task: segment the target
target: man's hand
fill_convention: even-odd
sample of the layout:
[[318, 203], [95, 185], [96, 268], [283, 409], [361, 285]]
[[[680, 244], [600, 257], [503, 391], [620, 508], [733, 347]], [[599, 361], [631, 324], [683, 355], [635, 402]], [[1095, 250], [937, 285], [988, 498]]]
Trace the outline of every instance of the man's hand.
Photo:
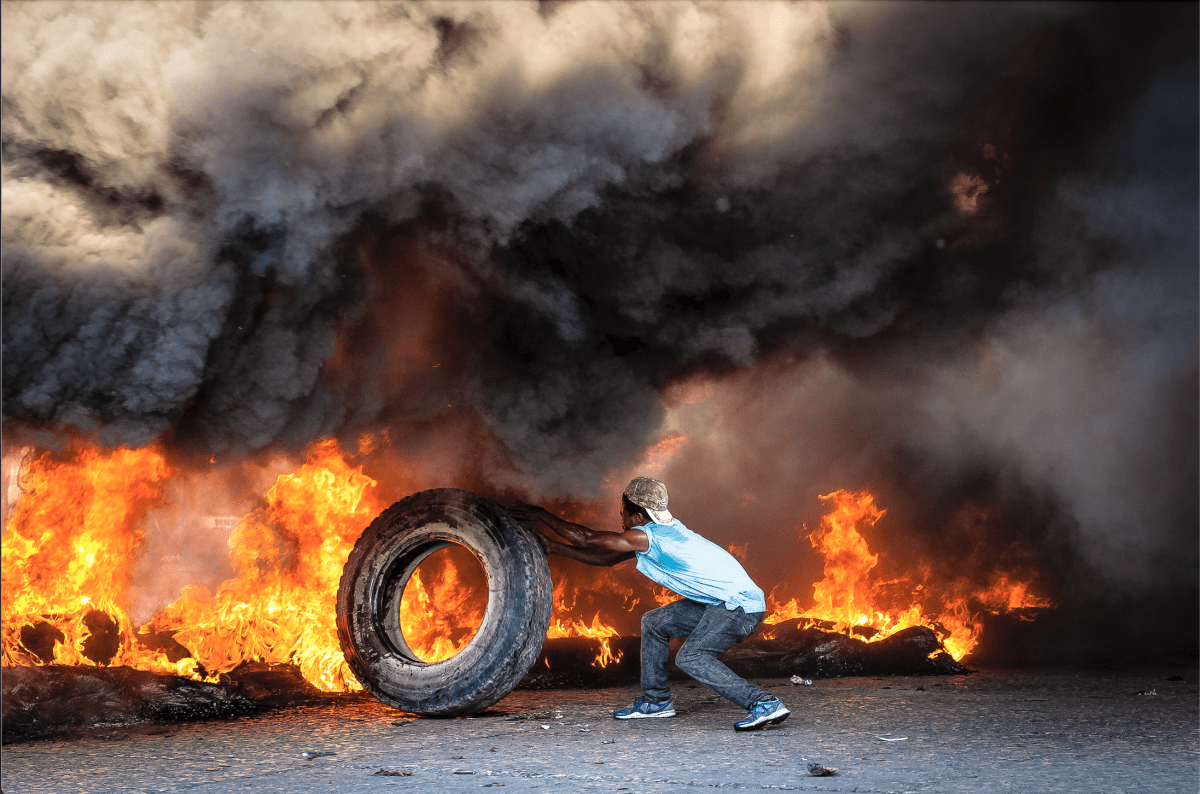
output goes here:
[[546, 537], [547, 530], [553, 531], [554, 525], [550, 522], [557, 518], [541, 507], [521, 502], [516, 502], [512, 505], [507, 507], [508, 512], [517, 520], [523, 523], [532, 530], [547, 553], [552, 553], [547, 545], [550, 538]]
[[[540, 526], [530, 526], [535, 538], [547, 556], [551, 555], [574, 556], [575, 548], [557, 541], [548, 536], [546, 529]], [[525, 519], [526, 524], [534, 523]]]
[[507, 507], [508, 512], [517, 520], [523, 523], [529, 528], [547, 556], [561, 553], [558, 549], [564, 545], [547, 536], [548, 531], [552, 530], [552, 526], [546, 517], [557, 518], [543, 508], [518, 501]]
[[542, 507], [517, 501], [507, 508], [509, 513], [516, 519], [530, 525], [541, 524], [553, 529], [554, 522], [560, 520], [557, 516]]

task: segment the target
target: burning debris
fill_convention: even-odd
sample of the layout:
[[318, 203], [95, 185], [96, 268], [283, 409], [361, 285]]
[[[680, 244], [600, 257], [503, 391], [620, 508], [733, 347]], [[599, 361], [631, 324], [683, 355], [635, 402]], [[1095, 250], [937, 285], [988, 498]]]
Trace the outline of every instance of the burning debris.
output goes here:
[[[879, 561], [879, 556], [871, 552], [860, 530], [874, 526], [887, 512], [877, 506], [873, 495], [867, 492], [855, 493], [840, 490], [820, 497], [833, 508], [822, 518], [820, 528], [807, 536], [825, 560], [824, 578], [814, 585], [815, 606], [801, 610], [795, 597], [782, 606], [772, 599], [772, 609], [763, 622], [768, 626], [799, 617], [803, 624], [850, 635], [857, 634], [862, 641], [878, 642], [914, 626], [938, 625], [941, 638], [938, 647], [958, 661], [970, 653], [977, 643], [979, 629], [968, 610], [964, 594], [970, 583], [954, 582], [946, 589], [936, 614], [928, 615], [922, 604], [937, 597], [922, 583], [903, 577], [883, 582], [873, 581], [869, 574]], [[1009, 577], [1005, 574], [992, 589], [971, 596], [977, 601], [993, 604], [999, 600], [1005, 605], [998, 608], [1007, 612], [1008, 604], [1015, 601], [1017, 608], [1026, 606], [1025, 598], [1028, 585], [1024, 583], [1009, 584]], [[873, 601], [885, 596], [885, 590], [892, 590], [891, 604], [881, 605]], [[777, 634], [768, 629], [767, 638]]]
[[730, 651], [723, 659], [726, 665], [745, 677], [782, 677], [794, 675], [808, 679], [873, 675], [960, 675], [971, 671], [952, 657], [930, 627], [910, 626], [875, 642], [868, 642], [856, 637], [809, 627], [785, 625], [770, 638], [753, 637]]
[[228, 719], [270, 709], [315, 702], [329, 697], [304, 680], [298, 668], [291, 665], [270, 665], [246, 663], [212, 683], [122, 666], [94, 667], [51, 665], [36, 667], [23, 666], [3, 667], [3, 743], [7, 744], [96, 728]]
[[[137, 550], [136, 507], [147, 486], [171, 476], [154, 453], [81, 454], [63, 461], [46, 456], [30, 462], [26, 489], [9, 522], [14, 541], [4, 547], [5, 565], [39, 586], [5, 592], [5, 659], [19, 671], [50, 665], [49, 679], [14, 673], [14, 736], [30, 736], [97, 721], [229, 716], [249, 707], [292, 702], [305, 690], [333, 692], [357, 688], [340, 652], [321, 650], [321, 627], [332, 620], [337, 577], [371, 510], [373, 481], [347, 463], [334, 445], [321, 445], [295, 474], [281, 476], [267, 495], [266, 506], [242, 519], [228, 541], [238, 576], [210, 597], [189, 590], [136, 632], [115, 588]], [[794, 600], [769, 618], [761, 634], [726, 655], [726, 662], [743, 676], [762, 677], [963, 673], [932, 628], [907, 625], [865, 599], [872, 590], [865, 575], [876, 563], [856, 527], [872, 525], [883, 515], [868, 494], [836, 493], [824, 498], [835, 504], [812, 541], [827, 544], [826, 580], [815, 585], [825, 604], [797, 615]], [[620, 685], [637, 679], [638, 638], [623, 636], [597, 613], [590, 622], [560, 614], [541, 632], [546, 641], [522, 687], [547, 688]], [[399, 597], [398, 624], [413, 653], [427, 663], [452, 658], [473, 638], [484, 603], [470, 603], [470, 591], [480, 585], [446, 557], [423, 583], [415, 563]], [[67, 700], [83, 689], [67, 684], [76, 673], [88, 682], [102, 682], [126, 701], [117, 715], [84, 709], [56, 728], [56, 698], [22, 697], [42, 689], [59, 690]], [[129, 539], [123, 559], [96, 537], [87, 518], [102, 509], [121, 518]], [[42, 547], [20, 542], [24, 537], [51, 530], [62, 538], [53, 548], [75, 562], [43, 567]], [[562, 580], [552, 598], [557, 611], [568, 607]], [[186, 676], [207, 685], [189, 688], [162, 673]], [[76, 511], [65, 514], [55, 506], [73, 499]], [[190, 697], [198, 702], [190, 713], [181, 706]], [[942, 638], [956, 638], [939, 624]]]
[[[640, 678], [640, 638], [626, 636], [604, 641], [583, 637], [548, 638], [543, 646], [541, 654], [518, 687], [524, 689], [557, 689], [614, 687], [636, 683]], [[610, 656], [611, 660], [602, 665], [597, 662]]]
[[[23, 493], [10, 518], [11, 543], [4, 544], [5, 575], [24, 587], [4, 590], [6, 665], [76, 664], [134, 668], [218, 684], [239, 669], [246, 687], [270, 688], [271, 682], [246, 679], [246, 664], [288, 665], [320, 692], [357, 690], [333, 631], [337, 585], [351, 547], [378, 508], [375, 481], [350, 464], [335, 444], [322, 444], [296, 472], [278, 477], [261, 507], [239, 521], [228, 541], [235, 576], [214, 594], [192, 587], [139, 628], [121, 605], [122, 589], [140, 541], [136, 518], [172, 474], [154, 451], [40, 457], [28, 462]], [[938, 604], [934, 587], [898, 588], [894, 578], [882, 590], [870, 574], [879, 563], [862, 536], [886, 515], [870, 494], [841, 491], [822, 497], [831, 508], [809, 539], [825, 558], [825, 578], [814, 585], [817, 605], [801, 610], [796, 599], [774, 604], [758, 635], [729, 654], [726, 662], [743, 676], [764, 677], [959, 673], [980, 628], [958, 598], [940, 612], [925, 607]], [[474, 553], [452, 543], [459, 556], [422, 553], [399, 595], [398, 625], [414, 657], [427, 664], [455, 658], [477, 633], [487, 601], [487, 578]], [[616, 685], [636, 680], [639, 649], [636, 637], [623, 636], [609, 616], [575, 617], [585, 602], [563, 576], [553, 590], [553, 613], [541, 652], [521, 685], [530, 688]], [[1006, 576], [973, 597], [983, 609], [1000, 611], [1029, 603], [1028, 585]], [[121, 517], [108, 534], [128, 539], [113, 549], [95, 530], [94, 514]], [[632, 588], [616, 579], [596, 585], [621, 596], [624, 610], [632, 610], [640, 600]], [[53, 532], [60, 540], [46, 548], [23, 539]], [[895, 602], [897, 592], [923, 601]]]
[[[3, 671], [3, 743], [18, 742], [103, 726], [227, 719], [264, 710], [323, 701], [334, 702], [348, 694], [324, 693], [306, 680], [298, 666], [244, 662], [211, 683], [123, 667], [85, 667], [60, 665], [5, 667]], [[754, 636], [721, 658], [739, 676], [758, 678], [791, 678], [810, 686], [815, 678], [894, 675], [955, 675], [971, 672], [949, 656], [930, 628], [910, 627], [875, 643], [827, 631], [784, 624], [773, 639]], [[547, 639], [540, 655], [518, 689], [589, 689], [632, 685], [639, 680], [640, 641], [638, 637], [613, 637], [610, 649], [617, 659], [603, 667], [595, 665], [600, 641], [585, 637]], [[668, 667], [673, 680], [690, 680], [672, 663]]]

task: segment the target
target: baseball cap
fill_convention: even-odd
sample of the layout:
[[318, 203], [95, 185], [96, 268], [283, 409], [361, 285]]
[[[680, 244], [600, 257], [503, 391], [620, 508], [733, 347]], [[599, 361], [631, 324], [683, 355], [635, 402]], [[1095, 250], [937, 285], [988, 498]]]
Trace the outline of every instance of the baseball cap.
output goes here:
[[668, 502], [667, 490], [665, 484], [658, 480], [653, 478], [641, 476], [631, 480], [624, 490], [623, 495], [635, 505], [646, 510], [653, 522], [657, 524], [669, 524], [674, 518], [667, 508]]

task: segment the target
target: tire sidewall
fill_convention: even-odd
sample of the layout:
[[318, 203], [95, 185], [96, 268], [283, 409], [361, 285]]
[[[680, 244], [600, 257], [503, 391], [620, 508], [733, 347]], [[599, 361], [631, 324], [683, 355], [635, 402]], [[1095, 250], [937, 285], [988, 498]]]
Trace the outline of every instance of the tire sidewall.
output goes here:
[[[368, 692], [397, 709], [433, 716], [455, 716], [480, 710], [502, 698], [525, 676], [540, 652], [549, 624], [552, 601], [552, 585], [545, 555], [533, 534], [493, 501], [458, 489], [436, 489], [412, 495], [383, 512], [363, 533], [346, 563], [338, 593], [338, 635], [350, 669]], [[435, 544], [448, 542], [463, 546], [475, 555], [488, 577], [488, 601], [482, 622], [467, 646], [445, 661], [430, 664], [416, 660], [399, 647], [383, 624], [389, 584], [394, 588], [404, 561]]]

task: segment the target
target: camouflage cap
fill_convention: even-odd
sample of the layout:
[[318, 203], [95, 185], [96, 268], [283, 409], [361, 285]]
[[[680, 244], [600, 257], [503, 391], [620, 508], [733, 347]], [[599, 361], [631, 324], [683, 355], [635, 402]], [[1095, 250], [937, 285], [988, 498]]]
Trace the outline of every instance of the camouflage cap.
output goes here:
[[667, 508], [668, 504], [668, 496], [665, 484], [658, 480], [648, 477], [641, 476], [631, 480], [622, 493], [633, 504], [646, 510], [653, 522], [659, 524], [669, 524], [674, 518]]

